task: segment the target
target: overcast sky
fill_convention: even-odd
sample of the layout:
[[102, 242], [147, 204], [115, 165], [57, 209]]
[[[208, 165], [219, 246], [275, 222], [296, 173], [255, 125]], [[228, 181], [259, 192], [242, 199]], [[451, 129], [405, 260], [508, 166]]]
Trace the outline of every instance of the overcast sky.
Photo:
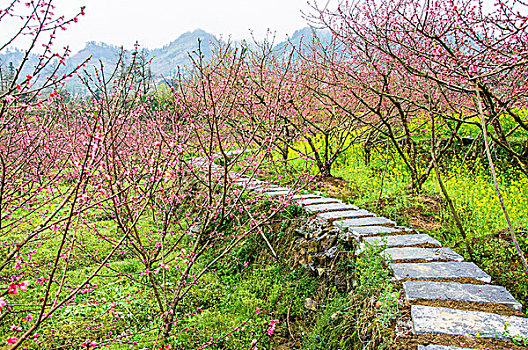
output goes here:
[[[307, 25], [300, 11], [310, 11], [306, 0], [52, 0], [56, 7], [55, 13], [74, 14], [82, 5], [86, 6], [86, 15], [80, 18], [78, 23], [69, 27], [67, 31], [59, 33], [56, 45], [61, 47], [68, 43], [74, 52], [84, 47], [85, 41], [101, 41], [109, 44], [122, 45], [129, 48], [137, 39], [143, 47], [154, 48], [163, 46], [187, 31], [200, 28], [216, 35], [230, 36], [235, 40], [250, 38], [250, 30], [253, 30], [256, 37], [261, 39], [269, 29], [277, 33], [277, 41], [283, 40], [287, 34], [291, 35], [294, 31]], [[0, 0], [0, 6], [8, 1]], [[0, 27], [0, 37], [2, 32]]]

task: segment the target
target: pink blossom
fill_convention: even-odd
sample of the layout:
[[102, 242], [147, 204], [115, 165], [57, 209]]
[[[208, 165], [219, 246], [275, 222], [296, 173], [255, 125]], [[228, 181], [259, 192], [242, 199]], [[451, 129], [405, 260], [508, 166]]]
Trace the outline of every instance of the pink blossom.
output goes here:
[[18, 338], [14, 337], [8, 337], [6, 341], [7, 344], [15, 344], [18, 340]]
[[11, 294], [15, 294], [15, 295], [19, 293], [19, 289], [22, 291], [27, 291], [27, 288], [29, 284], [28, 280], [20, 283], [11, 283], [8, 287], [8, 293]]
[[4, 97], [6, 102], [9, 103], [13, 102], [15, 99], [15, 97], [11, 95], [7, 95]]
[[273, 319], [275, 320], [271, 320], [269, 324], [270, 326], [267, 331], [268, 335], [271, 336], [274, 332], [276, 328], [276, 327], [279, 322], [277, 319]]
[[23, 291], [27, 291], [29, 283], [29, 281], [24, 281], [18, 284], [19, 288]]
[[0, 312], [7, 304], [7, 302], [6, 302], [4, 297], [0, 297]]
[[21, 332], [22, 331], [22, 327], [13, 325], [10, 328], [11, 331]]
[[18, 294], [18, 285], [15, 283], [11, 283], [10, 285], [9, 283], [8, 289], [8, 293], [11, 294], [16, 294], [14, 295]]

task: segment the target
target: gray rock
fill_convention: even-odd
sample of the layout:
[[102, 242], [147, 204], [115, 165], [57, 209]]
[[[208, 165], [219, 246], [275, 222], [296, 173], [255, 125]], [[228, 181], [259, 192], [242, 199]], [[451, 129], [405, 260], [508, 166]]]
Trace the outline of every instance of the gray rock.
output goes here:
[[425, 246], [425, 245], [430, 247], [432, 246], [439, 247], [442, 245], [437, 240], [426, 234], [411, 234], [407, 235], [394, 235], [381, 237], [377, 236], [369, 237], [365, 237], [359, 247], [358, 252], [362, 251], [366, 245], [371, 245], [375, 247], [380, 246], [385, 246], [388, 248], [402, 247]]
[[304, 207], [305, 211], [310, 213], [325, 212], [341, 211], [354, 210], [358, 210], [359, 208], [353, 205], [342, 203], [325, 203], [327, 204], [313, 205], [309, 205]]
[[297, 201], [298, 204], [303, 206], [307, 206], [320, 204], [333, 203], [341, 203], [339, 200], [332, 198], [318, 197], [320, 198], [306, 198], [298, 200]]
[[398, 226], [394, 227], [378, 226], [368, 226], [366, 227], [350, 227], [349, 232], [354, 235], [357, 239], [362, 240], [367, 237], [378, 236], [392, 235], [403, 234], [411, 234], [417, 232], [409, 228]]
[[304, 307], [309, 310], [313, 311], [317, 311], [317, 302], [310, 298], [306, 298], [304, 303]]
[[505, 316], [491, 313], [472, 311], [468, 311], [438, 307], [433, 307], [418, 305], [411, 305], [411, 317], [415, 334], [441, 334], [467, 336], [471, 335], [485, 338], [510, 339], [504, 332], [506, 324], [509, 333], [513, 336], [528, 336], [528, 318], [511, 316]]
[[395, 261], [407, 262], [420, 261], [456, 261], [460, 262], [464, 260], [464, 258], [449, 248], [427, 248], [405, 247], [403, 248], [387, 248], [382, 254], [390, 260]]
[[393, 271], [395, 280], [399, 281], [407, 279], [427, 280], [442, 279], [451, 279], [455, 280], [460, 279], [472, 279], [483, 282], [488, 283], [491, 281], [491, 277], [473, 263], [469, 262], [432, 262], [430, 263], [394, 263], [390, 264]]
[[322, 212], [317, 214], [317, 218], [319, 218], [329, 223], [331, 223], [336, 220], [339, 220], [355, 218], [374, 217], [374, 214], [365, 210], [343, 210], [345, 211]]
[[370, 217], [366, 218], [357, 218], [353, 219], [337, 220], [333, 222], [333, 226], [338, 227], [343, 229], [351, 227], [374, 226], [385, 226], [392, 227], [397, 226], [395, 222], [385, 218], [381, 217]]
[[426, 346], [420, 345], [418, 346], [418, 350], [473, 350], [475, 349], [464, 348], [448, 346], [438, 345], [430, 345]]
[[403, 284], [407, 301], [422, 300], [453, 300], [463, 302], [490, 303], [504, 305], [518, 311], [522, 311], [522, 306], [503, 286], [485, 285], [479, 285], [455, 283], [424, 281], [406, 281]]

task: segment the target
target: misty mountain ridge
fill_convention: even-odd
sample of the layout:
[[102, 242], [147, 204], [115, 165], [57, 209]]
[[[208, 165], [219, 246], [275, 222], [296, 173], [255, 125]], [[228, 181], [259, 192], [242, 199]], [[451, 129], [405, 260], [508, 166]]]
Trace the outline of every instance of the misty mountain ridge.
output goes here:
[[[223, 40], [201, 29], [197, 29], [183, 34], [173, 41], [162, 47], [153, 49], [139, 48], [140, 55], [147, 60], [151, 60], [150, 68], [154, 79], [158, 81], [162, 77], [170, 77], [175, 75], [179, 67], [184, 67], [190, 65], [189, 53], [197, 50], [199, 41], [201, 42], [201, 50], [206, 60], [212, 57], [215, 45]], [[99, 68], [101, 62], [107, 72], [113, 70], [118, 62], [122, 47], [101, 42], [89, 41], [83, 49], [67, 58], [65, 67], [62, 67], [58, 73], [63, 74], [71, 71], [82, 64], [86, 59], [91, 58], [87, 68], [88, 72], [93, 71], [93, 67]], [[292, 44], [297, 46], [301, 43], [310, 44], [314, 35], [314, 30], [310, 26], [295, 31], [287, 40], [274, 45], [275, 51], [279, 53], [290, 48]], [[18, 49], [7, 49], [0, 53], [0, 67], [4, 73], [11, 67], [17, 68], [26, 51]], [[37, 65], [39, 60], [37, 55], [31, 55], [20, 75], [22, 77], [32, 73], [33, 67]], [[67, 88], [75, 94], [81, 88], [80, 82], [67, 82]], [[322, 41], [326, 41], [332, 35], [327, 31], [317, 30], [317, 35]], [[126, 50], [127, 55], [125, 59], [129, 62], [131, 50]], [[235, 41], [235, 45], [240, 44]]]

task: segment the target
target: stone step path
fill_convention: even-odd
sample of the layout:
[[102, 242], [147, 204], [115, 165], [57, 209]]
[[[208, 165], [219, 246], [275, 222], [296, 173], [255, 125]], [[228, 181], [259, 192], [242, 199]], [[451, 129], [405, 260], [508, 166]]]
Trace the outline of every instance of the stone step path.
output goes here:
[[[356, 254], [360, 254], [369, 246], [384, 249], [382, 253], [389, 259], [394, 283], [401, 283], [405, 294], [405, 299], [411, 306], [411, 318], [414, 334], [439, 334], [453, 336], [473, 336], [478, 335], [482, 337], [509, 340], [508, 335], [528, 337], [528, 318], [487, 312], [468, 310], [476, 303], [483, 305], [500, 305], [515, 311], [521, 311], [522, 306], [504, 287], [489, 285], [492, 278], [473, 263], [464, 261], [463, 257], [448, 248], [441, 247], [440, 242], [428, 235], [421, 234], [410, 228], [399, 226], [395, 222], [336, 199], [309, 194], [299, 195], [287, 188], [265, 185], [259, 182], [240, 180], [249, 189], [256, 189], [260, 193], [273, 197], [278, 196], [288, 196], [305, 210], [323, 222], [343, 230], [341, 237], [346, 241], [355, 240], [360, 244]], [[419, 345], [418, 350], [472, 350], [466, 348], [438, 345]], [[423, 305], [419, 303], [447, 301], [461, 304], [465, 309]], [[509, 334], [504, 334], [505, 324]]]
[[[523, 307], [506, 289], [500, 286], [489, 285], [491, 277], [474, 264], [469, 262], [464, 262], [462, 257], [448, 248], [442, 248], [440, 242], [427, 235], [421, 234], [410, 228], [399, 226], [395, 222], [335, 199], [312, 194], [298, 194], [290, 189], [232, 173], [235, 183], [244, 190], [248, 190], [271, 197], [283, 196], [290, 199], [323, 222], [343, 230], [340, 237], [346, 241], [356, 240], [360, 245], [356, 253], [360, 254], [370, 246], [384, 249], [383, 254], [393, 262], [389, 263], [394, 275], [393, 283], [401, 283], [405, 294], [405, 299], [411, 306], [411, 319], [414, 334], [438, 334], [452, 336], [464, 336], [477, 335], [481, 337], [509, 340], [509, 336], [528, 337], [528, 317], [509, 316], [491, 312], [473, 311], [469, 309], [475, 304], [506, 307], [514, 311], [520, 311]], [[191, 164], [201, 171], [221, 171], [221, 167], [198, 158]], [[473, 350], [467, 348], [438, 345], [419, 345], [417, 350]], [[439, 301], [459, 303], [463, 308], [423, 305], [424, 302], [434, 303]], [[505, 324], [509, 333], [505, 334], [504, 330]]]

